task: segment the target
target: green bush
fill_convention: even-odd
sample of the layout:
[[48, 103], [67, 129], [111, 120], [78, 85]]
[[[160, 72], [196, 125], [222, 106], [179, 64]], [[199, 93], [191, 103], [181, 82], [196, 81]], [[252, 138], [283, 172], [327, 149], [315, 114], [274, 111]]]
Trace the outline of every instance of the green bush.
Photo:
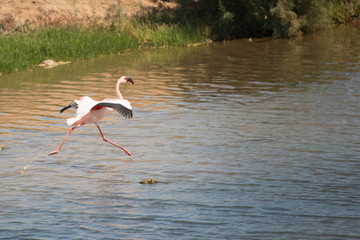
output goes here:
[[179, 0], [182, 9], [186, 9], [191, 12], [190, 16], [198, 15], [203, 17], [211, 28], [211, 37], [215, 40], [249, 37], [258, 37], [269, 36], [290, 38], [300, 36], [305, 33], [309, 33], [320, 30], [326, 29], [337, 23], [349, 22], [354, 18], [360, 16], [360, 0], [254, 0], [250, 1], [246, 0], [198, 0], [195, 5], [193, 1], [185, 0]]

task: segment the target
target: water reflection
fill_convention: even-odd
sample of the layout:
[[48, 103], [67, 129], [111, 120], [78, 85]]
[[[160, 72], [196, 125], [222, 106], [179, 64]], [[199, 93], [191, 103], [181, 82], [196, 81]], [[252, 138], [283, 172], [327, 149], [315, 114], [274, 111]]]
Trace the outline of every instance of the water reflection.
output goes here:
[[[113, 55], [87, 61], [81, 61], [51, 69], [38, 68], [0, 77], [0, 138], [6, 149], [1, 152], [0, 216], [0, 236], [16, 239], [20, 236], [50, 238], [57, 236], [92, 238], [137, 238], [166, 239], [174, 237], [204, 239], [211, 237], [222, 239], [337, 238], [359, 238], [360, 202], [358, 173], [360, 166], [358, 152], [360, 128], [359, 55], [360, 49], [359, 34], [355, 28], [343, 28], [294, 40], [271, 40], [237, 41], [190, 48], [152, 50], [145, 52], [130, 52], [123, 55]], [[114, 114], [99, 124], [108, 138], [126, 146], [135, 156], [127, 157], [119, 150], [103, 143], [95, 127], [90, 125], [74, 131], [58, 156], [47, 157], [47, 153], [57, 147], [66, 133], [65, 119], [74, 113], [59, 114], [59, 110], [79, 96], [88, 95], [97, 100], [115, 96], [115, 82], [122, 75], [131, 75], [135, 81], [135, 86], [124, 85], [120, 88], [123, 96], [131, 102], [135, 112], [134, 119], [126, 120]], [[149, 177], [158, 178], [162, 183], [152, 186], [138, 185], [139, 180]], [[14, 221], [23, 227], [21, 233]], [[25, 167], [25, 174], [17, 175]]]

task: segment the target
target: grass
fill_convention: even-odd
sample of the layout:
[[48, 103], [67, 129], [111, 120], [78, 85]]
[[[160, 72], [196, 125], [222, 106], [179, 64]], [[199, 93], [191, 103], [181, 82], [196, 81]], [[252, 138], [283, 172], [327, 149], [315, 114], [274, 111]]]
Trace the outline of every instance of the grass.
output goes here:
[[174, 24], [156, 23], [147, 23], [135, 20], [126, 22], [114, 21], [107, 25], [99, 25], [95, 24], [87, 25], [66, 25], [55, 26], [51, 25], [34, 30], [28, 30], [21, 32], [15, 32], [8, 34], [0, 34], [0, 73], [7, 73], [18, 70], [23, 70], [38, 64], [47, 59], [52, 59], [56, 61], [72, 61], [80, 59], [92, 58], [100, 55], [112, 53], [121, 53], [127, 50], [132, 50], [141, 48], [158, 47], [183, 46], [205, 41], [207, 36], [203, 30], [197, 26], [189, 23]]
[[16, 33], [6, 36], [0, 36], [0, 72], [6, 73], [16, 70], [20, 70], [28, 68], [33, 65], [41, 63], [44, 59], [53, 59], [57, 61], [63, 60], [70, 61], [94, 57], [98, 55], [114, 52], [121, 52], [127, 49], [136, 47], [132, 38], [124, 34], [111, 32], [106, 30], [86, 31], [80, 28], [58, 27], [47, 27], [35, 32], [25, 33]]

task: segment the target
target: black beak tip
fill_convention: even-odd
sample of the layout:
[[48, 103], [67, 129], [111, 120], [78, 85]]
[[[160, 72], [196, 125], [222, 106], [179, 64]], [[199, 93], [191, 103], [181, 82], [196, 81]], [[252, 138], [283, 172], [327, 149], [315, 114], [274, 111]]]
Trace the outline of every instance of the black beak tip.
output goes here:
[[131, 77], [127, 77], [127, 81], [132, 83], [134, 86], [134, 82], [132, 78]]

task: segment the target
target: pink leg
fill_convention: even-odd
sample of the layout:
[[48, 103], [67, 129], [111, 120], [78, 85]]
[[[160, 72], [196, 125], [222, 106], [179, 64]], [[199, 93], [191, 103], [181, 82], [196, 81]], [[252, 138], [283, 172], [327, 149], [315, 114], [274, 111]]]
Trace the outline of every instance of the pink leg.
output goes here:
[[59, 152], [63, 145], [66, 140], [71, 132], [76, 128], [81, 126], [85, 124], [81, 124], [81, 125], [73, 127], [69, 129], [67, 134], [65, 138], [60, 146], [56, 151], [52, 151], [49, 155], [49, 156], [52, 155], [59, 153]]
[[109, 143], [117, 147], [122, 149], [127, 155], [131, 156], [132, 154], [126, 149], [125, 148], [118, 145], [112, 142], [105, 138], [98, 124], [96, 123], [95, 123], [104, 141]]

